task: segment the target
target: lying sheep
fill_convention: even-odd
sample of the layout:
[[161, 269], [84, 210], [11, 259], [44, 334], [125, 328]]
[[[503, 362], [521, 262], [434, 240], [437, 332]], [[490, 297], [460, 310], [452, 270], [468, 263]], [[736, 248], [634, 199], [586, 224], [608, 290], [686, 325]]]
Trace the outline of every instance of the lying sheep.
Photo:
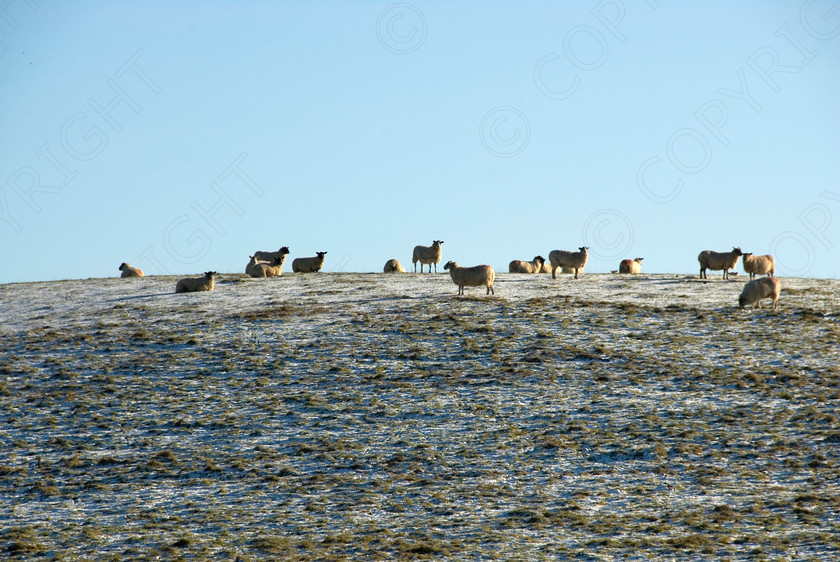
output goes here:
[[406, 273], [406, 271], [399, 261], [400, 260], [394, 259], [389, 259], [386, 263], [383, 269], [383, 273]]
[[124, 262], [118, 267], [121, 272], [121, 278], [136, 277], [144, 277], [143, 271], [138, 268], [134, 267], [127, 263]]
[[251, 277], [258, 278], [279, 277], [282, 273], [282, 269], [285, 259], [285, 253], [279, 257], [276, 257], [272, 263], [259, 262], [251, 267], [248, 273]]
[[779, 279], [775, 277], [762, 277], [746, 283], [739, 297], [739, 307], [750, 306], [761, 308], [761, 299], [770, 298], [773, 300], [773, 308], [775, 311], [781, 288], [781, 283]]
[[733, 248], [732, 252], [718, 252], [707, 250], [703, 251], [698, 255], [698, 259], [700, 266], [700, 279], [707, 278], [706, 269], [717, 270], [723, 270], [723, 279], [729, 279], [729, 269], [734, 269], [738, 261], [739, 257], [743, 254], [740, 248]]
[[743, 253], [743, 261], [742, 261], [745, 273], [749, 273], [751, 281], [758, 275], [769, 275], [771, 278], [775, 273], [775, 261], [773, 255], [767, 255], [755, 256], [751, 253]]
[[414, 265], [414, 271], [416, 274], [416, 267], [418, 260], [421, 265], [421, 274], [423, 271], [423, 265], [429, 265], [429, 273], [431, 273], [432, 268], [432, 264], [434, 264], [435, 272], [437, 272], [435, 265], [441, 261], [442, 251], [441, 246], [443, 242], [442, 240], [434, 240], [432, 247], [419, 245], [414, 247], [412, 261]]
[[552, 278], [556, 280], [556, 270], [558, 267], [565, 268], [569, 268], [574, 271], [574, 275], [576, 279], [586, 265], [588, 258], [588, 247], [580, 247], [578, 252], [574, 252], [562, 250], [554, 250], [550, 252], [549, 259], [552, 269]]
[[541, 256], [536, 256], [532, 261], [514, 260], [509, 263], [509, 273], [526, 273], [530, 274], [535, 273], [539, 273], [542, 269], [545, 263], [545, 259]]
[[644, 258], [638, 257], [633, 260], [627, 259], [621, 260], [619, 267], [619, 273], [634, 274], [640, 273], [641, 263]]
[[178, 293], [208, 291], [213, 291], [214, 289], [216, 272], [211, 271], [209, 272], [205, 272], [204, 277], [194, 278], [187, 278], [181, 279], [177, 282], [175, 292]]
[[255, 252], [253, 256], [257, 261], [271, 263], [279, 256], [289, 254], [289, 247], [283, 246], [276, 252], [263, 251], [259, 251]]
[[268, 262], [261, 260], [257, 259], [256, 254], [254, 256], [250, 256], [250, 260], [246, 266], [245, 271], [246, 274], [250, 275], [251, 268], [258, 264], [268, 263]]
[[316, 257], [297, 258], [293, 261], [292, 265], [294, 273], [307, 273], [318, 272], [323, 267], [326, 251], [322, 252], [316, 252]]
[[464, 295], [464, 286], [486, 286], [487, 290], [486, 294], [494, 294], [493, 286], [495, 275], [493, 268], [488, 265], [482, 265], [471, 267], [462, 267], [453, 261], [449, 261], [444, 265], [444, 270], [449, 270], [453, 282], [459, 286], [458, 295]]
[[539, 271], [539, 273], [550, 273], [552, 272], [550, 264], [550, 262], [546, 261], [542, 264], [542, 265]]

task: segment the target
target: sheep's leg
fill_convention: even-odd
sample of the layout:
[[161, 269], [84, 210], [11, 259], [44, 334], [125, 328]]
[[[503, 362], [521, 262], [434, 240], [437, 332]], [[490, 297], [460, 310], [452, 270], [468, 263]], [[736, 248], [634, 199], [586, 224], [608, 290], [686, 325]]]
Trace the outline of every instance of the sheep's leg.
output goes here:
[[556, 279], [556, 271], [557, 267], [553, 266], [552, 269], [552, 279]]

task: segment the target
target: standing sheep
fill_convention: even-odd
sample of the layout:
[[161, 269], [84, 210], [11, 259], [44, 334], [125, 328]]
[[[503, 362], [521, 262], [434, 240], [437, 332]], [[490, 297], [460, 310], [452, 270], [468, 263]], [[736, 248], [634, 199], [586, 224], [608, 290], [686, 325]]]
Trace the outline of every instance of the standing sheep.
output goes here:
[[276, 257], [272, 263], [259, 262], [250, 268], [249, 273], [250, 277], [258, 278], [279, 277], [282, 273], [282, 269], [285, 259], [285, 253], [279, 257]]
[[418, 260], [421, 265], [421, 274], [423, 271], [423, 265], [429, 265], [429, 273], [431, 273], [432, 268], [432, 264], [434, 264], [435, 272], [437, 272], [435, 265], [441, 261], [442, 251], [441, 245], [445, 242], [441, 240], [434, 240], [432, 247], [419, 245], [414, 247], [412, 261], [414, 265], [414, 271], [416, 274], [416, 267]]
[[289, 254], [289, 247], [283, 246], [276, 252], [263, 251], [259, 251], [255, 252], [253, 257], [258, 261], [271, 263], [276, 258], [282, 255]]
[[493, 286], [495, 275], [493, 268], [488, 265], [482, 265], [471, 267], [462, 267], [453, 261], [449, 261], [444, 265], [444, 270], [448, 270], [453, 281], [459, 288], [458, 295], [463, 295], [465, 286], [486, 286], [487, 290], [486, 294], [494, 294]]
[[178, 293], [208, 291], [213, 291], [214, 289], [216, 272], [211, 271], [209, 272], [205, 272], [204, 277], [194, 278], [187, 278], [181, 279], [177, 282], [175, 292]]
[[386, 263], [383, 269], [383, 273], [406, 273], [406, 271], [399, 261], [400, 260], [394, 259], [389, 259]]
[[619, 273], [636, 274], [640, 273], [641, 263], [644, 258], [638, 257], [633, 260], [625, 259], [620, 262], [619, 269]]
[[702, 251], [698, 256], [698, 260], [700, 265], [700, 279], [707, 278], [706, 269], [717, 270], [723, 270], [723, 279], [729, 279], [729, 269], [735, 269], [739, 258], [743, 254], [740, 248], [733, 247], [732, 252], [717, 252], [709, 250]]
[[781, 283], [779, 279], [775, 277], [762, 277], [746, 283], [739, 297], [739, 307], [750, 306], [761, 308], [761, 299], [770, 298], [773, 300], [773, 308], [775, 311], [781, 288]]
[[531, 262], [520, 260], [514, 260], [509, 263], [509, 273], [538, 273], [542, 270], [545, 260], [542, 256], [536, 256]]
[[751, 253], [744, 253], [742, 261], [745, 273], [749, 273], [751, 281], [758, 275], [769, 275], [771, 278], [775, 273], [775, 261], [773, 255], [767, 255], [755, 256]]
[[121, 274], [121, 278], [136, 277], [144, 277], [143, 271], [138, 268], [134, 267], [127, 263], [123, 262], [119, 267], [119, 269], [122, 273]]
[[309, 273], [318, 272], [323, 266], [325, 259], [326, 251], [322, 252], [316, 252], [316, 257], [297, 258], [293, 261], [292, 265], [294, 273]]
[[576, 280], [579, 274], [583, 271], [588, 259], [588, 247], [580, 247], [578, 252], [574, 252], [562, 250], [554, 250], [550, 252], [549, 259], [552, 269], [552, 278], [556, 280], [556, 270], [558, 267], [565, 268], [570, 268], [574, 270], [574, 276]]

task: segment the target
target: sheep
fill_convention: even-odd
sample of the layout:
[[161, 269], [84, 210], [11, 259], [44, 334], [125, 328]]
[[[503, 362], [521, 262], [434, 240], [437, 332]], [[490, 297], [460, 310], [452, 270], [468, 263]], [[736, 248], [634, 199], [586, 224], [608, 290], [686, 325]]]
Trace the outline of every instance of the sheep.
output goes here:
[[539, 271], [539, 273], [551, 273], [551, 267], [550, 262], [546, 261], [542, 264], [542, 265]]
[[249, 256], [250, 260], [246, 266], [245, 271], [246, 274], [250, 275], [250, 272], [253, 267], [258, 264], [264, 264], [269, 262], [257, 259], [256, 254], [253, 256]]
[[435, 272], [436, 274], [436, 264], [440, 262], [442, 253], [441, 245], [445, 242], [441, 240], [435, 240], [430, 247], [419, 245], [414, 247], [412, 261], [414, 265], [414, 271], [416, 274], [416, 267], [418, 260], [421, 265], [421, 274], [423, 271], [423, 265], [429, 265], [429, 273], [431, 273], [432, 268], [432, 264], [434, 264]]
[[400, 262], [396, 259], [389, 259], [386, 263], [383, 269], [383, 273], [406, 273], [406, 271]]
[[773, 308], [775, 311], [781, 288], [781, 281], [776, 277], [761, 277], [746, 283], [739, 297], [739, 307], [750, 306], [761, 308], [761, 300], [767, 298], [773, 299]]
[[775, 273], [775, 261], [773, 255], [767, 255], [755, 256], [751, 253], [744, 253], [742, 261], [745, 272], [750, 274], [750, 280], [754, 279], [758, 275], [767, 275], [773, 277]]
[[619, 273], [638, 274], [640, 271], [641, 263], [644, 258], [638, 257], [633, 260], [627, 259], [622, 260], [619, 265]]
[[743, 254], [740, 248], [734, 247], [731, 252], [717, 252], [709, 250], [702, 251], [698, 256], [698, 260], [700, 265], [700, 279], [707, 278], [706, 269], [717, 270], [723, 270], [723, 279], [729, 279], [729, 269], [734, 269], [737, 264], [739, 257]]
[[208, 291], [214, 291], [215, 281], [214, 277], [218, 274], [213, 271], [205, 272], [204, 277], [194, 278], [187, 278], [181, 279], [177, 282], [175, 292], [178, 293]]
[[458, 295], [464, 295], [464, 286], [486, 286], [487, 290], [486, 294], [494, 294], [493, 286], [495, 275], [493, 268], [488, 265], [482, 265], [471, 267], [461, 267], [454, 261], [449, 261], [444, 266], [443, 270], [449, 270], [453, 282], [459, 286]]
[[122, 272], [121, 275], [122, 278], [135, 277], [144, 277], [143, 271], [138, 268], [134, 267], [127, 263], [123, 262], [118, 269]]
[[282, 269], [285, 259], [285, 253], [279, 257], [276, 257], [272, 263], [259, 262], [252, 266], [248, 272], [251, 277], [258, 278], [279, 277], [282, 273]]
[[509, 263], [509, 273], [538, 273], [542, 270], [545, 260], [542, 256], [537, 256], [530, 262], [519, 260], [514, 260]]
[[318, 272], [323, 266], [325, 258], [324, 257], [327, 252], [316, 252], [316, 257], [297, 258], [293, 261], [292, 265], [294, 273], [305, 273]]
[[574, 270], [575, 279], [577, 279], [579, 274], [583, 271], [588, 259], [588, 247], [580, 247], [578, 252], [573, 252], [562, 250], [554, 250], [550, 252], [549, 259], [552, 269], [552, 278], [556, 280], [556, 270], [558, 267], [567, 268]]
[[274, 259], [282, 255], [289, 254], [289, 248], [286, 246], [282, 246], [277, 252], [261, 251], [256, 251], [252, 257], [259, 261], [263, 262], [272, 263]]

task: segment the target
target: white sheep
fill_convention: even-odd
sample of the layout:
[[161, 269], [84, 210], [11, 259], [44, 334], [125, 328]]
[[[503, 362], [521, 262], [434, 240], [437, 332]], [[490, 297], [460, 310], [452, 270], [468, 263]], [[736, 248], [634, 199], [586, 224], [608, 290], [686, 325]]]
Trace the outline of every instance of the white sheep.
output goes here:
[[251, 268], [258, 264], [268, 263], [269, 262], [258, 259], [255, 254], [254, 256], [249, 256], [250, 260], [246, 266], [245, 271], [246, 274], [250, 275]]
[[279, 257], [276, 257], [272, 263], [259, 262], [253, 265], [250, 269], [248, 273], [251, 277], [258, 278], [279, 277], [282, 273], [282, 267], [285, 261], [285, 253]]
[[702, 251], [698, 256], [698, 260], [700, 265], [700, 278], [707, 278], [706, 269], [717, 270], [723, 270], [723, 279], [729, 279], [729, 269], [735, 269], [739, 258], [743, 254], [740, 248], [733, 247], [732, 252], [717, 252], [709, 250]]
[[121, 278], [136, 277], [144, 277], [143, 271], [138, 268], [134, 267], [127, 263], [124, 262], [118, 267], [121, 272]]
[[462, 267], [453, 261], [449, 261], [444, 265], [444, 270], [448, 270], [453, 281], [459, 288], [458, 295], [464, 295], [464, 286], [486, 286], [487, 290], [486, 294], [494, 294], [493, 286], [495, 275], [493, 268], [488, 265], [482, 265], [471, 267]]
[[318, 272], [323, 267], [326, 251], [322, 252], [316, 252], [316, 257], [297, 258], [293, 261], [292, 265], [294, 273], [307, 273]]
[[746, 283], [739, 297], [739, 307], [750, 306], [761, 308], [761, 300], [767, 298], [773, 299], [773, 308], [775, 311], [781, 288], [781, 281], [776, 277], [761, 277]]
[[552, 272], [552, 278], [556, 280], [556, 270], [558, 267], [565, 268], [569, 268], [574, 271], [574, 275], [576, 279], [586, 265], [588, 258], [588, 247], [580, 247], [578, 252], [574, 252], [562, 250], [552, 250], [549, 255], [549, 260], [551, 264]]
[[254, 253], [253, 257], [258, 261], [272, 263], [276, 258], [289, 253], [289, 248], [286, 246], [282, 246], [277, 252], [263, 251], [258, 251]]
[[754, 279], [758, 275], [765, 275], [774, 276], [775, 272], [775, 261], [773, 255], [767, 255], [755, 256], [751, 253], [744, 253], [742, 261], [745, 272], [750, 274], [750, 280]]
[[619, 265], [619, 273], [638, 274], [640, 271], [641, 263], [644, 258], [638, 257], [632, 260], [628, 259], [622, 260]]
[[414, 271], [416, 274], [416, 267], [418, 260], [421, 265], [421, 274], [423, 271], [423, 265], [429, 265], [429, 273], [431, 273], [432, 268], [432, 264], [434, 264], [435, 272], [437, 272], [435, 265], [441, 261], [442, 251], [441, 245], [445, 242], [441, 240], [434, 240], [432, 246], [425, 246], [419, 245], [414, 247], [412, 261], [414, 265]]
[[383, 273], [406, 273], [406, 271], [400, 262], [396, 259], [389, 259], [386, 263], [383, 269]]
[[209, 272], [205, 272], [204, 277], [194, 278], [187, 278], [181, 279], [177, 282], [175, 292], [178, 293], [208, 291], [214, 291], [216, 272], [211, 271]]
[[545, 259], [541, 256], [536, 256], [532, 261], [514, 260], [509, 263], [509, 273], [529, 273], [527, 274], [539, 273], [542, 269], [545, 263]]

